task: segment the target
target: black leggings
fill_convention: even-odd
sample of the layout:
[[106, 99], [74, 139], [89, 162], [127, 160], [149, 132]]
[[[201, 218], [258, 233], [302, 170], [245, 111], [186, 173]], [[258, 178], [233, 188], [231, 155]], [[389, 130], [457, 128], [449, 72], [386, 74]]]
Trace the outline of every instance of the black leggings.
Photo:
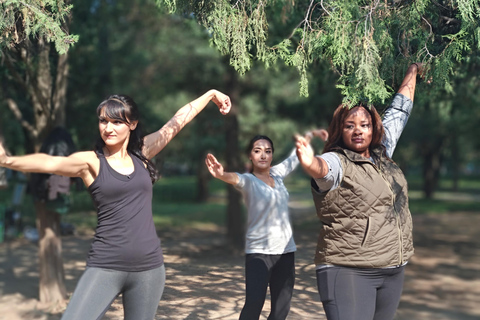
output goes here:
[[121, 293], [123, 302], [124, 314], [124, 320], [150, 320], [154, 319], [164, 288], [165, 282], [165, 269], [163, 265], [160, 267], [152, 270], [137, 272], [127, 272], [91, 267], [87, 267], [78, 284], [64, 314], [61, 319], [64, 320], [90, 320], [101, 319], [108, 309], [115, 298]]
[[396, 268], [380, 269], [366, 269], [342, 267], [335, 266], [322, 268], [316, 271], [318, 288], [321, 300], [328, 320], [386, 320], [393, 319], [399, 303], [404, 281], [404, 266]]
[[285, 320], [290, 309], [290, 305], [295, 279], [295, 263], [294, 252], [278, 255], [252, 254], [246, 254], [245, 271], [246, 295], [245, 304], [240, 315], [240, 320], [254, 320], [259, 319], [265, 301], [267, 288], [269, 285], [271, 296], [271, 311], [268, 320]]

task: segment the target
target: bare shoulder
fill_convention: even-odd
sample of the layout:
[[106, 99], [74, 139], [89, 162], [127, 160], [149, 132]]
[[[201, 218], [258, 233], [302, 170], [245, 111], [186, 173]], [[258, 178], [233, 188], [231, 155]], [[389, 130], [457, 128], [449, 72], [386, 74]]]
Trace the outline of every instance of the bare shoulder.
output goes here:
[[95, 180], [99, 172], [100, 166], [100, 161], [97, 155], [94, 151], [83, 151], [77, 152], [68, 157], [88, 165], [84, 168], [87, 170], [82, 170], [80, 176], [84, 182], [87, 187]]

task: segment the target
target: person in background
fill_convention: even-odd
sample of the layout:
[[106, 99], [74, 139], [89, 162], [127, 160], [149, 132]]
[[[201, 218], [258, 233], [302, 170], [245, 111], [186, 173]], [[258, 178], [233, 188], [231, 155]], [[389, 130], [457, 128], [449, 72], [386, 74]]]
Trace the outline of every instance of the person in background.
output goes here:
[[312, 192], [317, 214], [322, 224], [315, 256], [316, 272], [319, 294], [328, 320], [388, 320], [393, 318], [399, 303], [403, 287], [405, 266], [414, 252], [412, 240], [412, 221], [408, 205], [407, 182], [401, 170], [391, 158], [412, 109], [417, 75], [423, 64], [415, 63], [408, 67], [402, 83], [390, 106], [386, 111], [383, 121], [374, 107], [360, 104], [351, 108], [341, 105], [336, 109], [328, 130], [329, 136], [321, 156], [315, 156], [304, 138], [298, 138], [296, 144], [298, 158], [303, 168], [312, 178]]
[[153, 184], [157, 178], [157, 173], [153, 164], [150, 160], [166, 146], [178, 132], [212, 101], [218, 106], [222, 114], [228, 113], [232, 105], [228, 96], [216, 90], [211, 90], [179, 109], [176, 113], [161, 129], [146, 136], [142, 134], [139, 121], [139, 110], [133, 99], [125, 95], [111, 95], [97, 107], [98, 125], [100, 137], [93, 151], [76, 152], [69, 156], [53, 156], [42, 153], [31, 154], [23, 156], [8, 156], [0, 143], [0, 166], [20, 171], [55, 174], [70, 177], [80, 177], [90, 193], [97, 209], [98, 223], [88, 256], [86, 269], [79, 281], [62, 319], [101, 319], [117, 295], [122, 294], [125, 320], [152, 320], [155, 316], [165, 283], [165, 268], [160, 240], [157, 235], [152, 215], [152, 198]]
[[[294, 253], [296, 249], [290, 219], [288, 206], [289, 194], [283, 182], [286, 177], [298, 166], [299, 162], [294, 149], [284, 161], [272, 167], [274, 144], [268, 136], [258, 135], [251, 139], [247, 149], [247, 155], [251, 163], [251, 173], [244, 173], [226, 172], [223, 167], [211, 153], [206, 156], [206, 164], [212, 176], [232, 185], [242, 193], [246, 204], [248, 213], [245, 251], [246, 255], [245, 266], [246, 301], [240, 315], [240, 320], [252, 320], [259, 319], [265, 300], [268, 286], [271, 294], [271, 310], [268, 320], [285, 320], [289, 312], [295, 279], [295, 262]], [[309, 142], [315, 133], [309, 132], [306, 138]]]

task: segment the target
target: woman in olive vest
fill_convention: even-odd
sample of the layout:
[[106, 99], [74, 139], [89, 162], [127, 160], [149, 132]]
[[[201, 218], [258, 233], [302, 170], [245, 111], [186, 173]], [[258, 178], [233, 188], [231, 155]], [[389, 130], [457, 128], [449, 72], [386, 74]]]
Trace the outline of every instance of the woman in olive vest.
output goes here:
[[421, 63], [414, 63], [408, 67], [405, 77], [382, 121], [375, 108], [358, 105], [352, 108], [341, 105], [336, 110], [328, 130], [329, 138], [321, 156], [315, 156], [302, 137], [297, 138], [297, 154], [303, 168], [312, 178], [312, 192], [318, 216], [322, 224], [315, 256], [317, 283], [321, 300], [328, 320], [387, 320], [393, 318], [399, 303], [404, 281], [404, 268], [413, 253], [412, 236], [412, 221], [408, 206], [407, 183], [402, 171], [391, 159], [394, 149], [412, 110], [416, 79]]

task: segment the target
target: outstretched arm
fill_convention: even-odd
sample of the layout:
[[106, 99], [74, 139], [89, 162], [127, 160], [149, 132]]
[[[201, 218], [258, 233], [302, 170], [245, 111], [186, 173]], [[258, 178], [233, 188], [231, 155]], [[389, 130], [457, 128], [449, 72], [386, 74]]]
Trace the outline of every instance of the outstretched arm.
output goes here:
[[218, 106], [221, 113], [225, 115], [230, 111], [231, 105], [230, 97], [216, 90], [210, 90], [200, 97], [192, 101], [178, 110], [174, 116], [159, 130], [151, 134], [147, 135], [144, 139], [144, 146], [143, 153], [149, 160], [157, 154], [178, 134], [184, 126], [188, 123], [199, 113], [205, 108], [210, 101], [214, 102]]
[[212, 176], [225, 182], [234, 185], [238, 184], [239, 180], [238, 174], [230, 172], [225, 172], [223, 167], [212, 154], [208, 153], [205, 162], [209, 171], [212, 175]]
[[323, 159], [319, 157], [315, 157], [313, 149], [309, 146], [309, 142], [304, 137], [298, 136], [296, 138], [296, 150], [297, 156], [302, 166], [306, 173], [310, 175], [312, 178], [317, 179], [322, 178], [326, 176], [328, 172], [328, 167], [327, 163]]
[[81, 152], [75, 153], [67, 157], [57, 156], [53, 156], [43, 153], [38, 153], [21, 156], [8, 156], [2, 144], [0, 142], [0, 166], [19, 171], [26, 172], [30, 172], [54, 174], [71, 177], [80, 177], [84, 178], [90, 171], [89, 168], [90, 168], [88, 160], [89, 154], [94, 152]]

